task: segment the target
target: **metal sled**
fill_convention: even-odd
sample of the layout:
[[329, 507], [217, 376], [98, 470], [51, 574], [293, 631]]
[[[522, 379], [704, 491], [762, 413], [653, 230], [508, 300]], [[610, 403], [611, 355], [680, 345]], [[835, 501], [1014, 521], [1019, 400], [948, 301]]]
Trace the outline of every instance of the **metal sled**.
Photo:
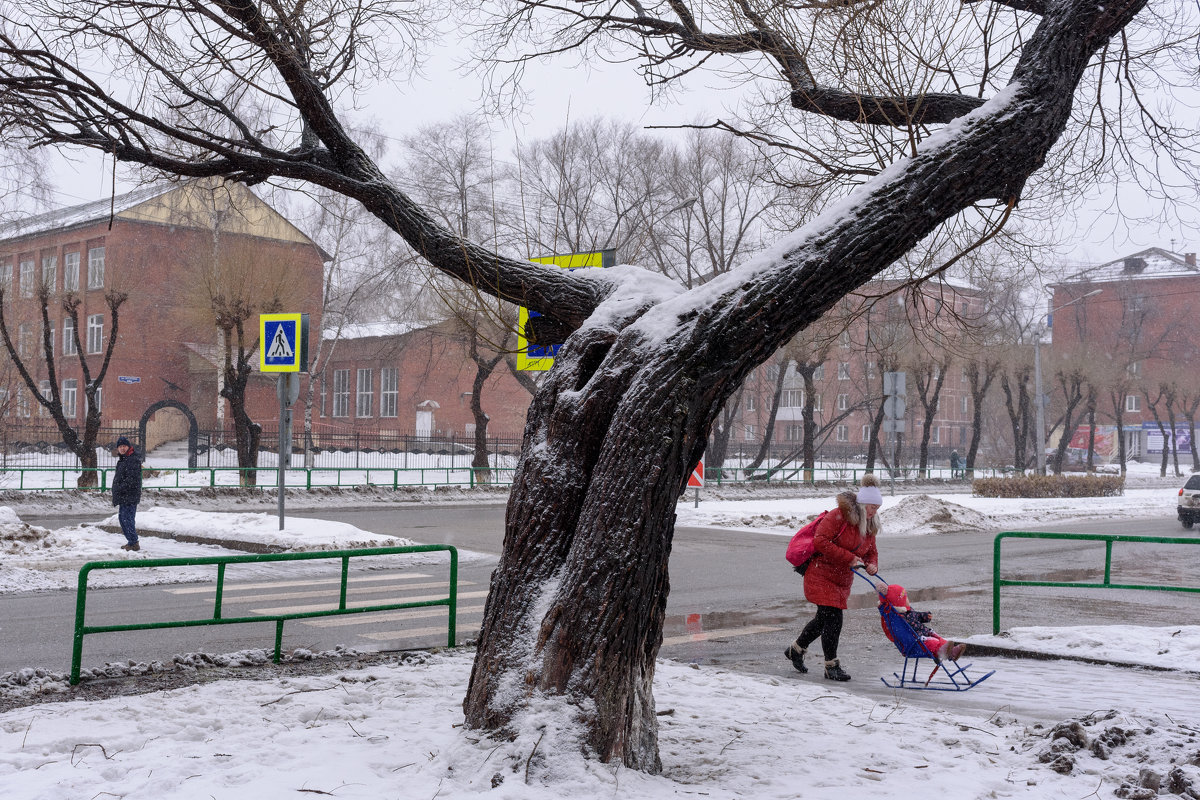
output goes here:
[[[994, 670], [974, 679], [966, 673], [972, 664], [960, 665], [955, 659], [941, 659], [929, 651], [910, 625], [887, 601], [886, 596], [888, 584], [878, 575], [870, 576], [856, 569], [855, 573], [869, 583], [879, 596], [881, 621], [891, 640], [905, 659], [901, 673], [893, 673], [894, 681], [881, 676], [881, 681], [890, 688], [948, 691], [966, 691], [981, 683], [993, 674]], [[922, 661], [933, 662], [933, 667], [926, 677], [922, 678]]]

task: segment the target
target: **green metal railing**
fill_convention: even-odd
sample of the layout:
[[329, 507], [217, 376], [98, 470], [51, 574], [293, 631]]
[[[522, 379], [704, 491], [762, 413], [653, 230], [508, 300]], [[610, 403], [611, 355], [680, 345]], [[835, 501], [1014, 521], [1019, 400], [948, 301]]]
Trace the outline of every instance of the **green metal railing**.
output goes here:
[[[285, 479], [287, 488], [304, 489], [374, 485], [396, 488], [412, 486], [453, 486], [510, 485], [515, 468], [427, 467], [398, 468], [386, 467], [338, 467], [334, 468], [302, 468], [285, 470]], [[149, 489], [194, 489], [239, 486], [239, 473], [246, 471], [257, 473], [256, 488], [274, 490], [277, 486], [277, 469], [273, 467], [260, 467], [247, 470], [237, 467], [210, 467], [197, 469], [144, 467], [143, 487]], [[107, 492], [113, 467], [92, 469], [47, 467], [21, 467], [3, 470], [0, 474], [16, 474], [16, 486], [0, 485], [0, 490], [39, 491], [58, 491], [78, 488], [77, 479], [81, 472], [97, 472], [96, 485], [82, 489]], [[488, 483], [480, 480], [479, 473], [489, 473]], [[54, 479], [48, 482], [40, 477], [54, 474]]]
[[[75, 685], [79, 682], [84, 636], [91, 634], [184, 627], [271, 622], [276, 624], [274, 662], [279, 663], [281, 656], [283, 625], [286, 620], [343, 615], [447, 605], [448, 611], [447, 647], [455, 647], [456, 627], [458, 557], [456, 548], [449, 545], [416, 545], [412, 546], [312, 552], [117, 561], [90, 562], [83, 565], [79, 573], [70, 684]], [[211, 618], [174, 621], [91, 626], [85, 624], [88, 576], [95, 570], [217, 565], [214, 608]], [[222, 616], [226, 565], [232, 564], [316, 560], [321, 559], [341, 559], [340, 589], [338, 608], [325, 610], [228, 618]], [[442, 551], [450, 553], [448, 597], [434, 600], [347, 607], [347, 596], [350, 558]]]
[[[1093, 589], [1116, 589], [1200, 593], [1200, 587], [1186, 587], [1159, 585], [1112, 583], [1112, 552], [1114, 543], [1138, 543], [1184, 545], [1200, 545], [1200, 538], [1190, 538], [1047, 532], [1006, 531], [995, 535], [993, 552], [993, 593], [992, 634], [1000, 633], [1000, 590], [1002, 586], [1025, 586]], [[1083, 582], [1009, 580], [1001, 578], [1001, 547], [1003, 540], [1012, 538], [1093, 542], [1103, 542], [1105, 546], [1103, 581], [1099, 583]]]

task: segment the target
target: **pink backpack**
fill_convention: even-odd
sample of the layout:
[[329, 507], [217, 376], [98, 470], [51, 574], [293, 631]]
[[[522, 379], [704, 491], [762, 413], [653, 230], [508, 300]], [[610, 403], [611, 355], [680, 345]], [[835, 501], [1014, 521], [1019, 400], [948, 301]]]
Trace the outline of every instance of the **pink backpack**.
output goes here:
[[814, 540], [817, 527], [829, 511], [823, 511], [814, 519], [802, 527], [791, 539], [787, 548], [786, 555], [786, 560], [795, 567], [796, 571], [803, 575], [815, 554], [815, 544]]

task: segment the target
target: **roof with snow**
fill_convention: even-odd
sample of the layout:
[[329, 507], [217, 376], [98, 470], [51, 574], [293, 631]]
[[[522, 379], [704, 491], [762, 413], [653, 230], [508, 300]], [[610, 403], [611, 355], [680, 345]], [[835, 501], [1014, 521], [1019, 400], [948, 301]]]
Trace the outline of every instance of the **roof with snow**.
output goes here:
[[1094, 283], [1118, 281], [1135, 279], [1142, 280], [1200, 276], [1200, 270], [1193, 264], [1189, 264], [1185, 257], [1157, 247], [1152, 247], [1134, 254], [1125, 256], [1103, 264], [1083, 269], [1062, 280], [1060, 284]]
[[400, 336], [422, 328], [436, 326], [439, 322], [419, 321], [382, 321], [368, 323], [346, 324], [339, 329], [333, 328], [326, 328], [323, 332], [323, 339], [328, 340], [348, 340], [378, 337]]

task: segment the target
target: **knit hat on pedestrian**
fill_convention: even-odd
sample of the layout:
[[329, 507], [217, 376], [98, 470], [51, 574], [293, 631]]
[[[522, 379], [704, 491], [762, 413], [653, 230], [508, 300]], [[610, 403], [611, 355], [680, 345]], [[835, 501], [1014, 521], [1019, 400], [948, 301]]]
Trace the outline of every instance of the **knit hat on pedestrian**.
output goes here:
[[132, 447], [132, 444], [128, 438], [124, 436], [122, 436], [117, 439], [116, 443], [116, 447], [120, 447], [123, 445], [127, 446]]
[[878, 487], [878, 481], [873, 473], [868, 473], [863, 475], [861, 483], [861, 487], [856, 494], [856, 502], [860, 505], [870, 504], [880, 506], [883, 504], [883, 498], [880, 490]]
[[909, 601], [905, 590], [903, 586], [897, 584], [893, 584], [888, 587], [886, 598], [887, 602], [898, 612], [907, 612], [909, 609]]

